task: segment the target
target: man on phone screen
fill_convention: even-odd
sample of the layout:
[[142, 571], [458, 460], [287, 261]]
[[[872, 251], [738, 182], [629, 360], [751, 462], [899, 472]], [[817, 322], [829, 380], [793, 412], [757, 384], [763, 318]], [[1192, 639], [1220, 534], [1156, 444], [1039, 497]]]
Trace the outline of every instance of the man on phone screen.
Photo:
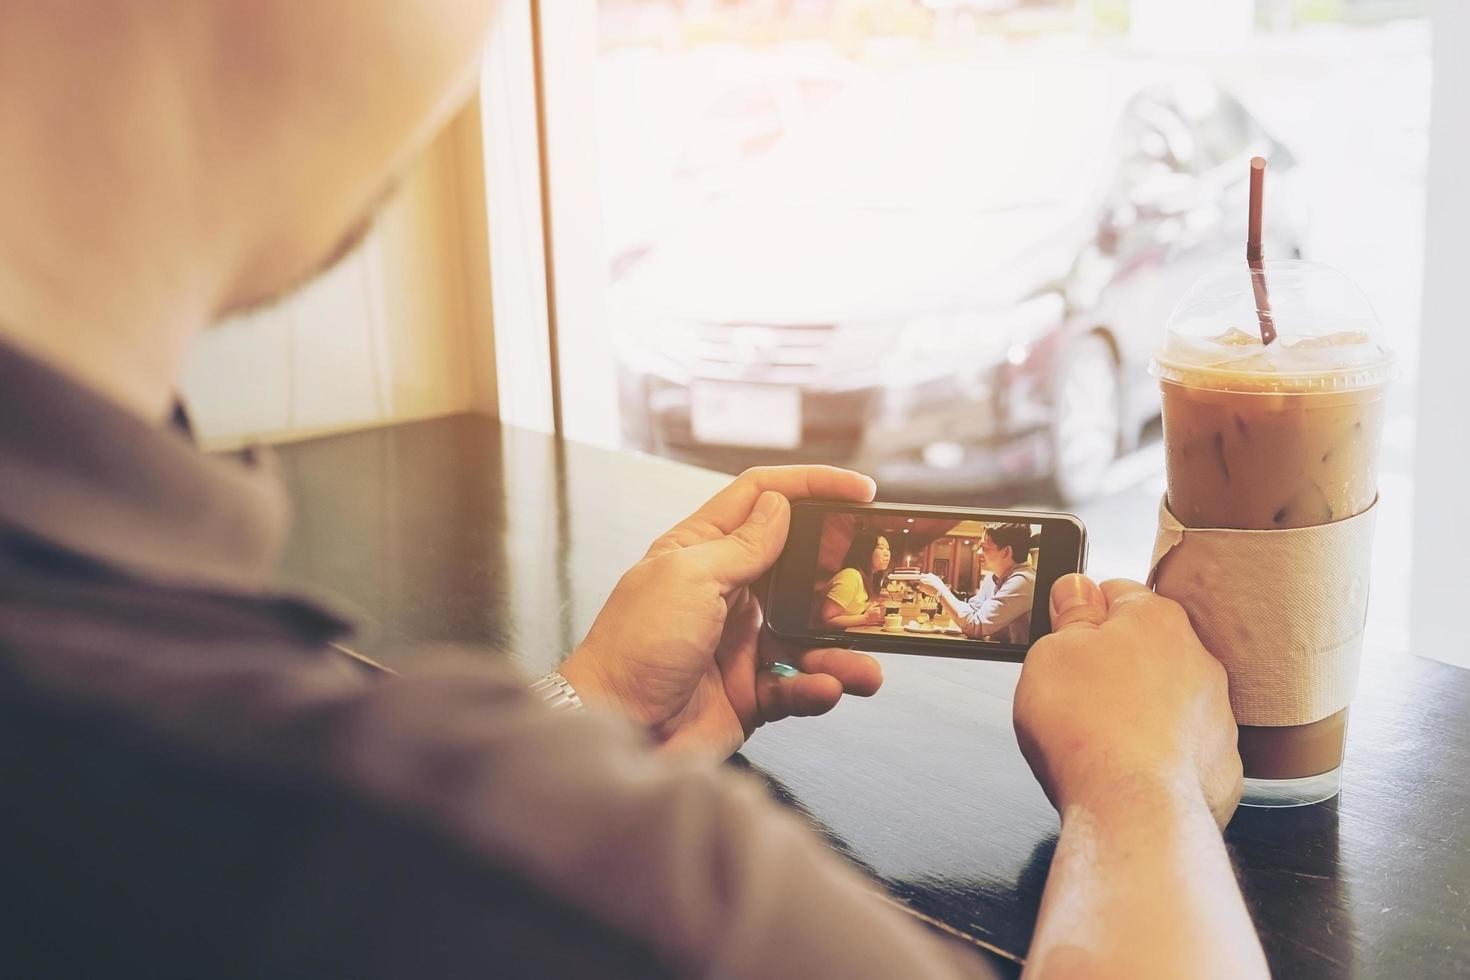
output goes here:
[[988, 573], [974, 596], [967, 600], [958, 599], [939, 575], [927, 573], [918, 581], [918, 588], [927, 594], [936, 596], [963, 632], [970, 637], [1024, 645], [1028, 640], [1037, 569], [1030, 562], [1031, 528], [1025, 524], [996, 524], [989, 526], [982, 537], [980, 550], [983, 566]]

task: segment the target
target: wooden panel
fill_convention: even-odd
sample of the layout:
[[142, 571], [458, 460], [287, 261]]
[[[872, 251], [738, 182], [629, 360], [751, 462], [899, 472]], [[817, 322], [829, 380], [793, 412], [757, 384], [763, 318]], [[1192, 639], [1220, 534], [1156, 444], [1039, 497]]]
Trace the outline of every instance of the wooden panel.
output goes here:
[[494, 387], [483, 393], [494, 368], [487, 300], [489, 272], [483, 265], [484, 212], [465, 211], [464, 203], [484, 202], [464, 180], [480, 181], [465, 129], [479, 135], [477, 102], [465, 109], [411, 170], [363, 243], [332, 269], [274, 307], [228, 322], [200, 337], [189, 357], [182, 386], [203, 441], [219, 448], [253, 440], [283, 441], [320, 433], [453, 413], [493, 404]]

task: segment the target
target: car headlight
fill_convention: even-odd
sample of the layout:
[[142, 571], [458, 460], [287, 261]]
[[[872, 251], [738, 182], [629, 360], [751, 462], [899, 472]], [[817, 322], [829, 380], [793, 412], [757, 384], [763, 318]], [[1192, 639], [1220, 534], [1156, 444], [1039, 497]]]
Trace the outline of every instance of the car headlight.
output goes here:
[[651, 316], [645, 319], [625, 319], [612, 330], [614, 351], [619, 360], [641, 374], [655, 374], [677, 382], [687, 381], [687, 370], [671, 352], [680, 349], [680, 345], [689, 343], [692, 326], [667, 317]]
[[961, 315], [952, 314], [923, 316], [909, 321], [898, 333], [895, 345], [897, 356], [889, 381], [896, 384], [921, 382], [939, 375], [961, 373], [1006, 362], [1024, 364], [1034, 346], [1060, 324], [1065, 315], [1065, 302], [1058, 293], [1046, 292], [1003, 310]]
[[1066, 318], [1067, 304], [1059, 293], [1046, 293], [1030, 299], [1018, 306], [1010, 323], [1009, 342], [1006, 349], [1006, 360], [1010, 365], [1018, 367], [1025, 363], [1036, 346], [1054, 332]]

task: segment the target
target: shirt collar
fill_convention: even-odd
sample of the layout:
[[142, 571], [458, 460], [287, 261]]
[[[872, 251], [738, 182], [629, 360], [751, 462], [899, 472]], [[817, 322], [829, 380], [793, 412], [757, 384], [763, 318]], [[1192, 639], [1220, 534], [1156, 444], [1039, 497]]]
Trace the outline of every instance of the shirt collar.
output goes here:
[[123, 571], [165, 581], [257, 590], [270, 584], [289, 520], [286, 498], [266, 453], [250, 450], [237, 458], [207, 457], [194, 445], [183, 410], [177, 408], [171, 425], [154, 426], [15, 348], [0, 342], [0, 533], [9, 528]]
[[1011, 578], [1018, 574], [1024, 574], [1024, 572], [1032, 570], [1028, 562], [1018, 562], [1012, 566], [1003, 579], [997, 578], [996, 585], [997, 589]]

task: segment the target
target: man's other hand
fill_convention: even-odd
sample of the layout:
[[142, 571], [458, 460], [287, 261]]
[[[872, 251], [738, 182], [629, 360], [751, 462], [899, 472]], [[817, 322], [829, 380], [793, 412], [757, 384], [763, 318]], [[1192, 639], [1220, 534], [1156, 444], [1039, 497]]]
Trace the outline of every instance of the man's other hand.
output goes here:
[[[646, 728], [664, 745], [727, 755], [736, 750], [761, 724], [793, 715], [819, 715], [833, 708], [844, 693], [867, 696], [876, 692], [882, 681], [881, 667], [873, 658], [847, 650], [788, 648], [762, 630], [763, 616], [753, 585], [773, 566], [785, 543], [790, 523], [790, 500], [808, 497], [863, 502], [872, 500], [876, 486], [864, 475], [821, 465], [749, 469], [692, 515], [655, 541], [643, 559], [622, 577], [586, 637], [560, 670], [587, 704], [609, 704]], [[776, 662], [797, 668], [794, 675], [769, 669]]]
[[1241, 763], [1236, 747], [1237, 731], [1229, 703], [1226, 676], [1221, 664], [1203, 648], [1181, 606], [1132, 581], [1111, 580], [1099, 586], [1083, 575], [1069, 575], [1055, 582], [1050, 596], [1053, 633], [1041, 639], [1027, 655], [1014, 702], [1014, 722], [1021, 749], [1052, 803], [1062, 812], [1071, 802], [1098, 803], [1136, 783], [1160, 783], [1201, 794], [1222, 829], [1233, 813], [1241, 795]]

